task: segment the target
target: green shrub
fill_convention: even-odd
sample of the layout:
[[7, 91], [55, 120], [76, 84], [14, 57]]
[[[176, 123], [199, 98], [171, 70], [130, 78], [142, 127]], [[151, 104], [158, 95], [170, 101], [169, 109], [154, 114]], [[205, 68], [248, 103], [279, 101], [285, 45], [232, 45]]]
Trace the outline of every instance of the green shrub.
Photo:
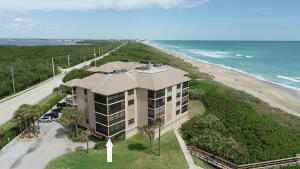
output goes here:
[[90, 74], [86, 69], [82, 68], [83, 69], [74, 69], [66, 74], [63, 79], [63, 82], [65, 82], [75, 79], [81, 79], [90, 75]]
[[104, 141], [100, 141], [98, 142], [94, 145], [94, 149], [101, 150], [101, 149], [105, 149], [106, 145], [106, 142]]

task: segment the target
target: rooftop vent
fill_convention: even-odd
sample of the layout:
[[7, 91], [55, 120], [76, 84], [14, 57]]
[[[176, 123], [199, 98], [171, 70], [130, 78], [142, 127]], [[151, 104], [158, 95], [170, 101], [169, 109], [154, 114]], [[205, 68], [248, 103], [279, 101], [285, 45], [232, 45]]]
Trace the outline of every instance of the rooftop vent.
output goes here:
[[150, 64], [150, 61], [140, 61], [141, 64]]
[[128, 71], [125, 69], [114, 69], [113, 72], [115, 74], [124, 73]]
[[142, 66], [136, 67], [136, 70], [150, 70], [151, 68], [152, 67], [148, 64], [144, 66]]
[[154, 67], [160, 67], [164, 65], [161, 63], [156, 63], [158, 64], [153, 64]]

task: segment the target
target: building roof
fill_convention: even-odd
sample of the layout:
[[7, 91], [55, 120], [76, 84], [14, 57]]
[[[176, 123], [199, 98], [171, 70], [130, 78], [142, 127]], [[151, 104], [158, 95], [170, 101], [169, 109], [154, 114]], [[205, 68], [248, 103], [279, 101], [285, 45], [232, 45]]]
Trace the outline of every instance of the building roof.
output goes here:
[[[171, 86], [184, 82], [191, 80], [185, 76], [187, 72], [168, 66], [164, 65], [159, 67], [153, 67], [153, 65], [150, 69], [144, 70], [138, 70], [132, 69], [127, 72], [125, 72], [114, 74], [110, 74], [96, 73], [80, 80], [75, 82], [75, 86], [87, 89], [89, 89], [93, 92], [98, 93], [104, 95], [110, 95], [124, 91], [136, 88], [141, 88], [149, 90], [159, 90]], [[103, 65], [104, 68], [97, 68], [104, 70], [104, 69], [109, 70], [107, 64], [115, 66], [116, 62], [111, 62]], [[131, 66], [135, 64], [139, 66], [141, 64], [134, 62], [124, 62]]]
[[64, 86], [70, 87], [74, 87], [79, 83], [80, 79], [74, 79], [69, 81], [65, 83], [64, 82]]
[[105, 64], [98, 67], [93, 67], [86, 70], [93, 73], [111, 73], [116, 69], [125, 69], [129, 71], [129, 70], [133, 70], [137, 67], [143, 66], [146, 65], [141, 63], [135, 62], [129, 62], [118, 61], [114, 62], [110, 62]]

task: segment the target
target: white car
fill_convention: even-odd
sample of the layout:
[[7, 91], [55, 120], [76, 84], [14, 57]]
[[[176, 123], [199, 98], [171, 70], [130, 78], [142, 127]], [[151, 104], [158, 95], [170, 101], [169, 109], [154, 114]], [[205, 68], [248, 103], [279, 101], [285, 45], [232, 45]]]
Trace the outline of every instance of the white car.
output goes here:
[[39, 120], [39, 122], [44, 123], [48, 123], [53, 121], [51, 117], [47, 116], [42, 116]]

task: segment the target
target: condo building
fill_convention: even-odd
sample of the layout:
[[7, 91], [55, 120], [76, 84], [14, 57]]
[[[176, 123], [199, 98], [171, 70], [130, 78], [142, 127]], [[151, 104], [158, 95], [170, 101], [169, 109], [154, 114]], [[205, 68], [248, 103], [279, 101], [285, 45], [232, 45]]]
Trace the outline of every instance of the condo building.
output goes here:
[[[164, 121], [161, 130], [162, 134], [180, 126], [183, 122], [187, 120], [188, 114], [189, 92], [189, 79], [186, 72], [167, 65], [157, 64], [151, 64], [148, 62], [131, 62], [124, 60], [125, 61], [112, 62], [96, 67], [88, 69], [93, 74], [85, 78], [72, 80], [64, 84], [71, 89], [68, 93], [67, 102], [68, 106], [76, 107], [83, 111], [83, 115], [80, 119], [79, 125], [85, 128], [90, 128], [95, 136], [102, 138], [114, 138], [123, 135], [126, 139], [134, 135], [138, 132], [138, 127], [148, 124], [151, 125], [154, 119], [159, 117]], [[158, 130], [153, 128], [153, 137], [158, 138]]]

